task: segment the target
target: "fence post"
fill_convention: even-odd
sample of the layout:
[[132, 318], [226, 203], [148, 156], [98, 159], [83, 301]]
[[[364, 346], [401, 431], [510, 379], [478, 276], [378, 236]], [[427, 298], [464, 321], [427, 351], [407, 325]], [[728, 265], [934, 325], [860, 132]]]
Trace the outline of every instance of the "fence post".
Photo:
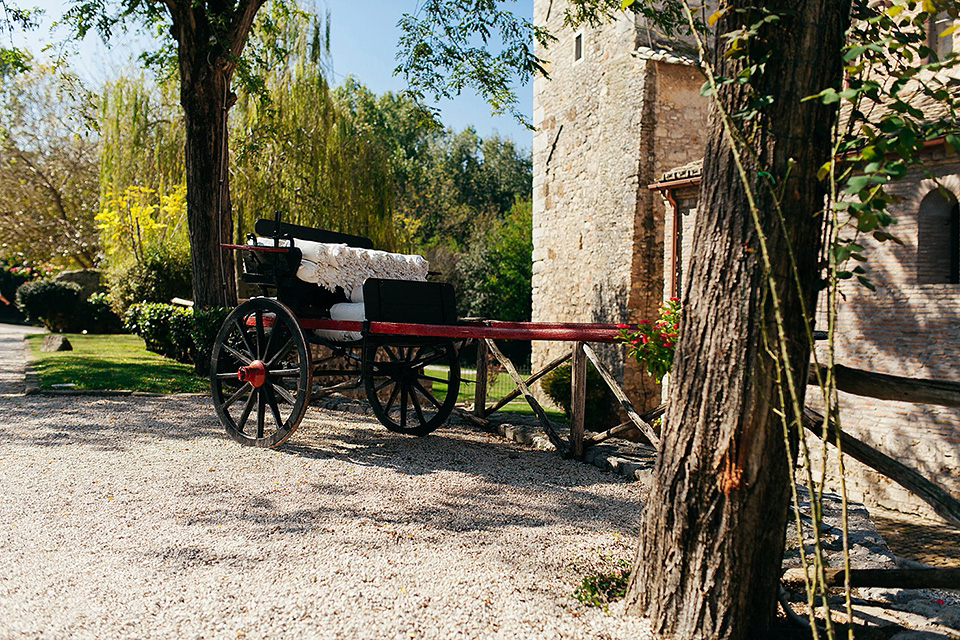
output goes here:
[[487, 380], [487, 375], [489, 359], [489, 352], [486, 340], [480, 339], [477, 342], [477, 348], [475, 389], [474, 408], [473, 412], [477, 417], [486, 418]]
[[571, 382], [571, 430], [570, 434], [572, 454], [575, 459], [583, 459], [584, 448], [585, 410], [586, 388], [586, 356], [583, 342], [576, 342], [573, 348]]

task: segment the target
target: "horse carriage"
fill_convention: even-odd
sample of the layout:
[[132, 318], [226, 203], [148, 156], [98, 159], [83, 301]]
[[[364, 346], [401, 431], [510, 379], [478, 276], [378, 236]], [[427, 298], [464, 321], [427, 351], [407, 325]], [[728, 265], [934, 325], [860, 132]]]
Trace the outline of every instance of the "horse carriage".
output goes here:
[[[362, 387], [377, 419], [390, 431], [422, 437], [442, 425], [454, 409], [461, 388], [460, 353], [465, 343], [477, 340], [484, 355], [494, 339], [616, 342], [622, 325], [570, 323], [522, 323], [457, 319], [454, 291], [451, 284], [427, 281], [428, 265], [422, 257], [376, 251], [370, 239], [261, 218], [245, 245], [222, 245], [243, 252], [243, 281], [260, 286], [264, 295], [243, 302], [229, 313], [213, 344], [210, 375], [213, 401], [218, 417], [231, 437], [245, 446], [274, 447], [287, 440], [299, 425], [313, 396]], [[533, 400], [523, 383], [511, 372], [529, 402]], [[476, 393], [481, 409], [475, 412], [482, 417], [484, 393]], [[478, 365], [478, 387], [486, 384]]]

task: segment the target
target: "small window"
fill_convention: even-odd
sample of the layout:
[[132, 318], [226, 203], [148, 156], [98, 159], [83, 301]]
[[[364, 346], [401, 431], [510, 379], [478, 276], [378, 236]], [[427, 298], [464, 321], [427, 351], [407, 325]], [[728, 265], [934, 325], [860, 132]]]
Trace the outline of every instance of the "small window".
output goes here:
[[583, 56], [583, 33], [578, 33], [574, 39], [574, 62], [581, 60]]
[[939, 189], [935, 189], [922, 199], [918, 212], [917, 265], [917, 280], [919, 284], [960, 284], [960, 210], [956, 197], [949, 193], [945, 194]]

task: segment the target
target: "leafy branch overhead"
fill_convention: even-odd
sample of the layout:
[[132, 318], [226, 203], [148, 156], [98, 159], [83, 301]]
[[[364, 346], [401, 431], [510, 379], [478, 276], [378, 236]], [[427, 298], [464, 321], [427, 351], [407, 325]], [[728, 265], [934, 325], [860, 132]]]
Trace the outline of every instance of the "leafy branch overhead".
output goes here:
[[[534, 42], [546, 47], [554, 39], [544, 27], [536, 26], [528, 19], [516, 15], [500, 6], [514, 2], [499, 3], [494, 0], [480, 0], [466, 3], [456, 0], [426, 0], [415, 14], [405, 14], [399, 23], [402, 31], [397, 57], [400, 63], [394, 72], [403, 75], [418, 99], [429, 93], [437, 99], [457, 96], [466, 88], [473, 88], [487, 100], [495, 114], [509, 113], [524, 124], [529, 124], [517, 108], [516, 83], [526, 83], [537, 73], [546, 75], [544, 61], [534, 54]], [[491, 51], [499, 48], [498, 54]]]

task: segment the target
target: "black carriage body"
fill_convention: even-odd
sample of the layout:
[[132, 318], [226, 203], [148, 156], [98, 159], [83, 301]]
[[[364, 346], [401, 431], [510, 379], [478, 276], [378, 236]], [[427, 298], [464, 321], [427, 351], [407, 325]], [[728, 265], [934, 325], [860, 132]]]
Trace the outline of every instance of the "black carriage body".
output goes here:
[[[244, 281], [259, 285], [265, 297], [249, 299], [231, 313], [218, 336], [211, 365], [213, 399], [217, 413], [232, 438], [245, 445], [275, 447], [288, 438], [297, 427], [314, 390], [313, 383], [327, 376], [356, 375], [356, 382], [324, 386], [322, 393], [362, 386], [378, 420], [392, 431], [413, 435], [426, 435], [441, 425], [452, 411], [460, 386], [459, 353], [456, 344], [449, 339], [396, 334], [375, 336], [364, 331], [360, 340], [346, 343], [330, 341], [304, 328], [303, 322], [329, 319], [332, 305], [349, 300], [341, 288], [333, 292], [296, 278], [303, 254], [296, 246], [298, 240], [345, 244], [351, 247], [373, 249], [373, 243], [367, 238], [262, 219], [255, 224], [257, 235], [273, 238], [273, 247], [235, 247], [244, 250]], [[457, 324], [455, 295], [451, 284], [370, 278], [363, 284], [364, 304], [367, 321], [395, 323]], [[331, 348], [333, 355], [314, 363], [308, 342]], [[335, 358], [342, 358], [346, 366], [333, 370], [319, 367]]]
[[297, 239], [315, 242], [344, 244], [354, 248], [374, 249], [374, 243], [369, 238], [264, 219], [260, 219], [255, 224], [256, 234], [262, 237], [271, 237], [274, 241], [274, 248], [280, 248], [281, 241], [287, 241], [293, 246], [284, 251], [244, 251], [244, 272], [241, 277], [246, 282], [260, 286], [264, 296], [273, 294], [282, 303], [290, 308], [298, 317], [311, 318], [329, 318], [329, 308], [335, 304], [349, 301], [345, 293], [341, 288], [331, 291], [299, 279], [296, 274], [302, 259], [302, 252], [296, 247]]

